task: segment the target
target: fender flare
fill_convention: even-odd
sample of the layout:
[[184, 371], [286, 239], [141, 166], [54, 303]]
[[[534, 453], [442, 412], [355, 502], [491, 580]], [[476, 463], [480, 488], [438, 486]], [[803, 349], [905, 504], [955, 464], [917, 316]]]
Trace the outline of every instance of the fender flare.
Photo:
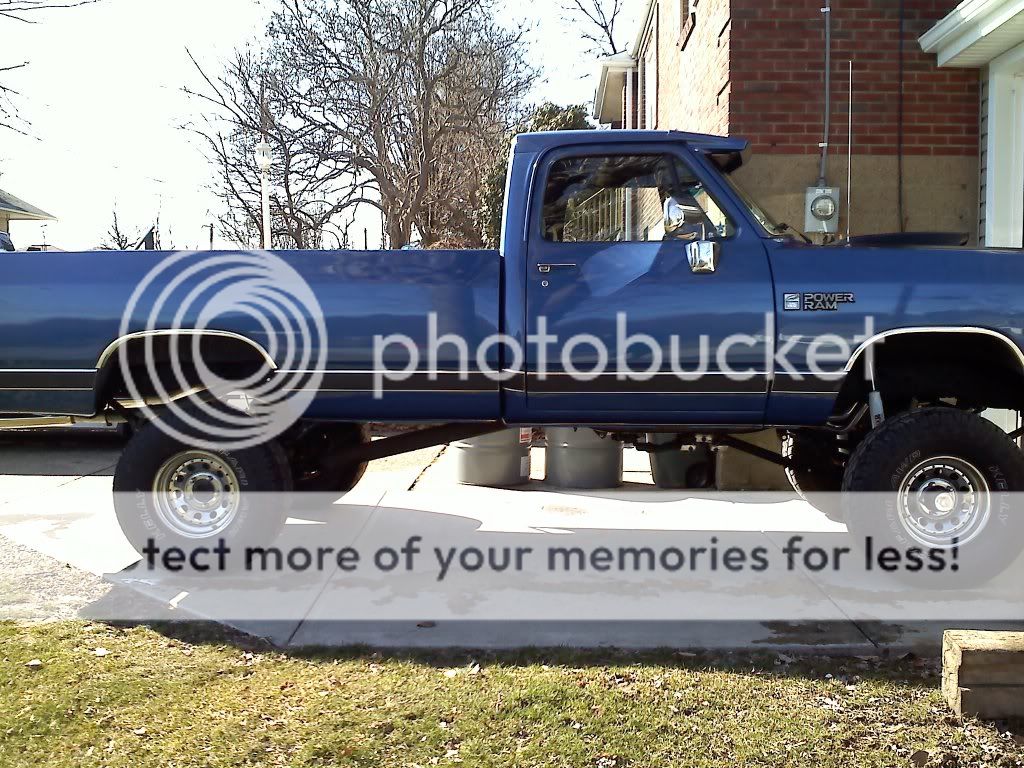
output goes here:
[[844, 373], [850, 373], [857, 361], [866, 350], [892, 336], [914, 334], [973, 334], [986, 336], [1000, 340], [1012, 351], [1024, 372], [1024, 352], [1007, 334], [987, 328], [971, 326], [919, 326], [892, 329], [875, 334], [859, 345], [845, 366]]
[[165, 330], [150, 330], [131, 333], [119, 337], [110, 343], [100, 355], [96, 364], [96, 370], [101, 371], [114, 355], [124, 344], [134, 340], [157, 337], [194, 336], [207, 336], [231, 339], [245, 343], [256, 351], [263, 359], [271, 370], [277, 370], [278, 366], [268, 352], [262, 345], [243, 335], [235, 332], [209, 329], [167, 329]]

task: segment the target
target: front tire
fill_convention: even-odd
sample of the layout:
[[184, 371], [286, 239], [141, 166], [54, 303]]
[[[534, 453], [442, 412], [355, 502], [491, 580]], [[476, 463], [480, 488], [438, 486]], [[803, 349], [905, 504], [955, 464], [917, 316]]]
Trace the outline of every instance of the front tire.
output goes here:
[[804, 500], [820, 511], [830, 520], [840, 523], [845, 522], [840, 499], [844, 470], [836, 436], [830, 433], [807, 432], [789, 433], [783, 436], [782, 455], [791, 462], [784, 470], [795, 492]]
[[161, 430], [157, 423], [148, 423], [139, 429], [129, 441], [115, 470], [114, 481], [115, 510], [120, 527], [131, 544], [140, 552], [151, 542], [162, 550], [171, 547], [190, 548], [214, 545], [220, 540], [257, 545], [270, 544], [280, 532], [287, 516], [283, 498], [266, 496], [291, 490], [290, 476], [283, 450], [276, 441], [238, 450], [215, 450], [185, 444]]
[[903, 551], [958, 550], [955, 571], [905, 573], [912, 582], [930, 586], [967, 586], [986, 582], [1007, 568], [1021, 553], [1022, 517], [1014, 507], [1014, 494], [1024, 490], [1024, 455], [1010, 438], [994, 424], [973, 413], [949, 408], [922, 408], [893, 417], [871, 432], [852, 454], [843, 479], [843, 502], [849, 530], [860, 542], [870, 535], [878, 547], [889, 546]]

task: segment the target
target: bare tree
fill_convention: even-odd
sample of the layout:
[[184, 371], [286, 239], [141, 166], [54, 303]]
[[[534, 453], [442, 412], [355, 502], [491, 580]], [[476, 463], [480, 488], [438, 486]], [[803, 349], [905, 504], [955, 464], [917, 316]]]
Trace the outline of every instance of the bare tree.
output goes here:
[[127, 250], [131, 248], [138, 242], [140, 235], [138, 231], [130, 233], [122, 229], [116, 207], [114, 207], [112, 217], [112, 223], [107, 233], [107, 240], [99, 247], [103, 250]]
[[208, 108], [201, 117], [187, 127], [200, 138], [209, 159], [218, 171], [212, 189], [224, 207], [217, 224], [230, 240], [244, 246], [257, 247], [262, 241], [262, 177], [254, 161], [256, 146], [265, 136], [275, 157], [271, 173], [271, 241], [274, 247], [319, 248], [325, 235], [332, 232], [341, 240], [336, 220], [341, 213], [363, 201], [362, 184], [345, 169], [329, 163], [331, 138], [321, 126], [292, 112], [288, 103], [289, 93], [282, 71], [261, 52], [245, 49], [236, 51], [221, 75], [211, 78], [193, 58], [202, 85], [184, 90]]
[[626, 48], [620, 44], [616, 37], [616, 26], [622, 10], [623, 0], [563, 0], [562, 9], [567, 21], [580, 25], [578, 34], [588, 43], [588, 53], [598, 57], [606, 57], [623, 52]]
[[334, 172], [361, 182], [359, 197], [382, 211], [391, 248], [406, 245], [417, 232], [426, 245], [440, 237], [480, 241], [473, 214], [482, 179], [496, 152], [503, 155], [506, 127], [534, 79], [534, 70], [527, 64], [522, 31], [505, 29], [494, 20], [492, 0], [285, 0], [271, 22], [272, 55], [286, 75], [282, 80], [290, 91], [286, 102], [292, 116], [329, 138], [325, 159]]
[[[22, 94], [13, 88], [0, 81], [0, 127], [20, 133], [25, 134], [25, 128], [28, 124], [20, 115], [16, 99]], [[0, 67], [0, 75], [6, 79], [7, 74], [28, 66], [28, 61], [18, 64]]]
[[[34, 14], [40, 11], [71, 8], [96, 3], [100, 0], [0, 0], [0, 19], [30, 24], [38, 23]], [[9, 84], [8, 75], [27, 66], [28, 61], [0, 66], [0, 121], [0, 127], [24, 134], [29, 123], [21, 116], [17, 101], [22, 94]]]
[[0, 16], [25, 23], [37, 23], [31, 16], [32, 12], [47, 10], [69, 8], [92, 4], [100, 1], [98, 0], [0, 0]]
[[[475, 210], [476, 227], [481, 233], [484, 245], [489, 248], [497, 247], [500, 239], [507, 175], [507, 160], [499, 157], [485, 172]], [[594, 128], [588, 117], [589, 110], [586, 104], [563, 106], [546, 101], [537, 107], [519, 124], [514, 127], [514, 132], [524, 133], [529, 132], [571, 130], [589, 130]], [[506, 145], [513, 138], [510, 134], [505, 140]]]

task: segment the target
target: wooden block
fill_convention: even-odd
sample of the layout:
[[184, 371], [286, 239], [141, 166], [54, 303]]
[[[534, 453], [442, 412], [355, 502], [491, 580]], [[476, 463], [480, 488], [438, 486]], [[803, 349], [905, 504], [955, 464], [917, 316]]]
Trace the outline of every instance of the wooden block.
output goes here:
[[943, 640], [943, 666], [945, 672], [956, 671], [961, 685], [983, 684], [1024, 685], [1024, 632], [992, 632], [968, 630], [946, 630]]
[[1024, 718], [1024, 632], [992, 632], [969, 630], [949, 630], [944, 633], [942, 694], [957, 716], [973, 716], [990, 719]]

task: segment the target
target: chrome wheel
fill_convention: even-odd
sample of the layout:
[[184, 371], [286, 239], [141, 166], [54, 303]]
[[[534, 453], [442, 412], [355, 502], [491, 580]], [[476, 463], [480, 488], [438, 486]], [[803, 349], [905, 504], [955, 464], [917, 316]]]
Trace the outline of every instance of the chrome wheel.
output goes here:
[[177, 454], [166, 461], [157, 472], [153, 489], [156, 512], [163, 524], [181, 536], [198, 539], [216, 536], [225, 530], [236, 517], [240, 504], [240, 485], [236, 473], [225, 459], [208, 451], [192, 450]]
[[990, 496], [988, 484], [981, 472], [970, 463], [956, 457], [942, 456], [922, 461], [907, 473], [900, 485], [898, 493], [898, 506], [899, 518], [906, 532], [920, 544], [934, 549], [966, 544], [983, 530], [990, 516]]

